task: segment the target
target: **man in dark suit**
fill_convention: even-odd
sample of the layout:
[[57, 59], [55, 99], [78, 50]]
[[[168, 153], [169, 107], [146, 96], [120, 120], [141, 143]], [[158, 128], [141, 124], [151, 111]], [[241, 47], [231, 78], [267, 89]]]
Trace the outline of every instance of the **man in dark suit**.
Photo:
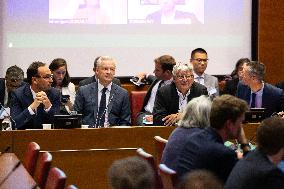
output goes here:
[[3, 106], [8, 107], [10, 106], [11, 98], [11, 92], [13, 91], [24, 84], [23, 80], [24, 78], [24, 74], [23, 70], [19, 67], [15, 65], [10, 67], [6, 70], [6, 72], [5, 79], [0, 79], [0, 102]]
[[181, 114], [186, 105], [192, 98], [208, 94], [206, 87], [198, 83], [194, 82], [193, 67], [189, 64], [183, 64], [179, 63], [174, 66], [173, 71], [173, 82], [169, 85], [160, 88], [157, 92], [153, 110], [154, 118], [154, 125], [164, 125], [168, 126], [175, 125], [177, 121], [181, 118]]
[[147, 23], [162, 24], [196, 24], [200, 23], [196, 17], [193, 13], [185, 12], [176, 10], [175, 7], [175, 1], [173, 0], [159, 0], [159, 3], [161, 8], [160, 10], [150, 14], [146, 17], [146, 21]]
[[209, 170], [219, 178], [223, 182], [225, 182], [235, 164], [241, 156], [238, 156], [236, 151], [224, 145], [224, 142], [228, 140], [236, 140], [241, 144], [241, 148], [245, 151], [249, 151], [248, 142], [242, 127], [242, 123], [245, 117], [245, 112], [248, 108], [245, 101], [230, 95], [223, 95], [215, 98], [212, 103], [210, 118], [210, 127], [194, 134], [188, 138], [179, 156], [177, 166], [177, 173], [180, 179], [186, 174], [194, 170], [203, 169]]
[[143, 73], [139, 74], [139, 79], [146, 79], [151, 85], [148, 90], [143, 102], [142, 110], [138, 113], [137, 117], [137, 121], [136, 125], [145, 125], [145, 123], [143, 123], [143, 118], [145, 121], [145, 116], [152, 116], [153, 109], [157, 91], [160, 87], [171, 83], [172, 81], [172, 73], [173, 67], [176, 63], [175, 59], [172, 56], [168, 55], [162, 55], [154, 60], [155, 64], [155, 67], [154, 72], [155, 76], [151, 75], [145, 76], [147, 75]]
[[98, 59], [96, 71], [96, 74], [98, 81], [85, 86], [80, 87], [77, 93], [74, 105], [74, 110], [84, 115], [82, 120], [83, 124], [89, 125], [91, 127], [103, 127], [125, 125], [131, 125], [130, 118], [130, 104], [128, 94], [126, 90], [120, 87], [112, 82], [115, 72], [116, 64], [114, 59], [108, 56], [102, 56]]
[[265, 66], [261, 63], [256, 61], [252, 61], [244, 64], [243, 68], [242, 79], [242, 83], [239, 83], [237, 90], [237, 97], [247, 101], [251, 108], [266, 108], [265, 113], [266, 117], [270, 117], [273, 113], [283, 111], [284, 109], [284, 95], [282, 90], [263, 81], [265, 73]]
[[[96, 76], [96, 74], [92, 75], [94, 76], [85, 79], [79, 82], [79, 87], [90, 84], [91, 83], [95, 82], [97, 81]], [[119, 86], [121, 86], [121, 83], [119, 79], [114, 77], [112, 82]], [[96, 58], [94, 62], [93, 72], [94, 71], [96, 73], [97, 62], [100, 57], [101, 56], [97, 57]]]
[[284, 174], [278, 167], [279, 162], [284, 160], [284, 119], [277, 117], [272, 117], [263, 121], [257, 130], [256, 138], [258, 146], [256, 150], [249, 153], [246, 157], [239, 161], [233, 169], [225, 185], [225, 189], [284, 189]]
[[53, 77], [49, 69], [45, 63], [39, 62], [33, 62], [27, 70], [27, 82], [30, 83], [18, 88], [12, 94], [11, 115], [15, 122], [13, 122], [13, 129], [41, 129], [43, 124], [48, 123], [52, 123], [53, 115], [59, 113], [60, 101], [60, 92], [56, 89], [51, 87]]

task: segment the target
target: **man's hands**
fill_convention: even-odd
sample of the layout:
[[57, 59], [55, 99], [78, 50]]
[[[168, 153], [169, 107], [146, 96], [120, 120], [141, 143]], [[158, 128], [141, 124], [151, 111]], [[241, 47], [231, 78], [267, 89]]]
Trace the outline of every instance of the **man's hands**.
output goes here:
[[173, 114], [167, 115], [167, 116], [163, 118], [164, 124], [166, 126], [174, 126], [181, 118], [181, 113], [175, 113], [177, 114]]
[[41, 92], [36, 93], [36, 96], [32, 104], [30, 105], [31, 109], [36, 110], [36, 109], [41, 103], [43, 104], [45, 109], [51, 108], [49, 107], [52, 105], [49, 99], [44, 91], [39, 91]]

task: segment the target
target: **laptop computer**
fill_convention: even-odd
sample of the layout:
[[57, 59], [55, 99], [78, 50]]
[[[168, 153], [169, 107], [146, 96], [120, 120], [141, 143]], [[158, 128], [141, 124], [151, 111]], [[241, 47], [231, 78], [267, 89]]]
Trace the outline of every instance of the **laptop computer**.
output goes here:
[[82, 120], [82, 114], [77, 114], [75, 115], [54, 115], [53, 126], [54, 129], [68, 129], [77, 128], [81, 128]]
[[245, 113], [245, 122], [250, 123], [256, 123], [261, 122], [264, 118], [265, 120], [265, 108], [250, 108], [250, 110]]

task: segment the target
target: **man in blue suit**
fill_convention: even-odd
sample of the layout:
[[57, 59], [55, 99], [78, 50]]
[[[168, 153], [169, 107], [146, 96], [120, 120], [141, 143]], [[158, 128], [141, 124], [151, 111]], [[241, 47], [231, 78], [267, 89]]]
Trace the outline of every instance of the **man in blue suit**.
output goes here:
[[278, 88], [263, 81], [265, 74], [265, 65], [256, 61], [252, 61], [244, 64], [242, 76], [242, 83], [239, 83], [237, 90], [237, 97], [247, 101], [248, 105], [252, 108], [266, 108], [265, 113], [266, 117], [270, 117], [273, 113], [283, 111], [284, 109], [284, 95], [282, 90]]
[[12, 92], [11, 115], [14, 121], [12, 121], [13, 129], [41, 129], [43, 123], [52, 123], [53, 115], [59, 112], [60, 102], [60, 92], [56, 89], [51, 87], [53, 77], [49, 69], [45, 63], [39, 62], [33, 62], [27, 70], [27, 80], [28, 84], [21, 87]]
[[272, 117], [263, 121], [257, 130], [256, 138], [258, 146], [256, 150], [251, 152], [245, 157], [237, 163], [230, 174], [225, 186], [225, 189], [284, 189], [284, 173], [279, 169], [278, 164], [284, 160], [284, 119], [277, 117]]
[[74, 110], [83, 115], [82, 122], [83, 124], [87, 124], [91, 127], [103, 127], [125, 125], [131, 125], [130, 120], [130, 104], [128, 94], [126, 90], [120, 87], [112, 82], [115, 72], [116, 64], [114, 59], [108, 56], [102, 56], [98, 59], [96, 71], [96, 74], [98, 81], [85, 86], [81, 86], [78, 91], [76, 97], [74, 105]]

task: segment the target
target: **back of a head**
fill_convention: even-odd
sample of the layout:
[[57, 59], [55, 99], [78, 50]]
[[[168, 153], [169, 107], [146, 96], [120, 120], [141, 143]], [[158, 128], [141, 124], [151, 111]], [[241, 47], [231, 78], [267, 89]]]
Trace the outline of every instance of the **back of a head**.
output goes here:
[[118, 160], [115, 161], [110, 168], [108, 173], [109, 181], [110, 184], [112, 189], [154, 189], [154, 175], [153, 170], [149, 164], [149, 163], [144, 160], [144, 159], [134, 156], [135, 157], [130, 157]]
[[170, 70], [168, 71], [172, 72], [173, 68], [176, 63], [175, 59], [172, 56], [168, 55], [163, 55], [159, 57], [154, 60], [155, 63], [160, 64], [162, 69], [164, 70], [162, 71]]
[[15, 65], [10, 67], [6, 70], [6, 73], [5, 77], [6, 79], [19, 80], [23, 80], [24, 78], [24, 74], [23, 70], [19, 67]]
[[262, 122], [258, 128], [257, 131], [256, 135], [257, 147], [260, 151], [268, 155], [273, 155], [279, 152], [280, 149], [284, 148], [284, 119], [279, 117], [271, 117], [262, 121]]
[[248, 110], [248, 106], [246, 102], [246, 101], [230, 95], [222, 95], [222, 96], [215, 97], [212, 103], [211, 111], [210, 116], [210, 126], [218, 130], [223, 128], [226, 121], [230, 120], [234, 122], [243, 114]]
[[188, 103], [184, 111], [183, 115], [181, 119], [178, 123], [178, 126], [185, 127], [198, 127], [202, 128], [209, 127], [210, 123], [210, 114], [212, 102], [211, 102], [210, 98], [204, 95], [194, 98], [189, 102]]
[[194, 170], [189, 173], [185, 175], [179, 185], [178, 189], [222, 189], [223, 187], [223, 185], [221, 181], [212, 173], [206, 170]]

